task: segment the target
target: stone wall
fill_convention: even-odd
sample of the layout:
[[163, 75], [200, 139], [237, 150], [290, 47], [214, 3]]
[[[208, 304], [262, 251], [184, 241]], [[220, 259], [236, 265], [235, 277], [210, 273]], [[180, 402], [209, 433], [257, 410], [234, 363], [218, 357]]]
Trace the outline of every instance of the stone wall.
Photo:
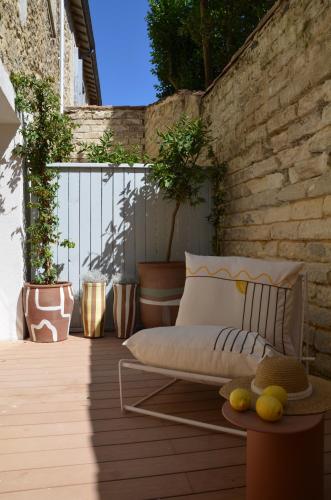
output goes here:
[[202, 92], [197, 92], [193, 93], [189, 91], [183, 90], [157, 103], [151, 105], [146, 108], [145, 131], [145, 152], [152, 157], [156, 156], [158, 152], [158, 141], [157, 130], [161, 131], [165, 129], [175, 121], [179, 119], [182, 114], [186, 114], [194, 117], [198, 117], [200, 113], [200, 108]]
[[[66, 109], [67, 114], [71, 117], [77, 127], [74, 132], [74, 140], [77, 145], [77, 150], [79, 150], [79, 143], [84, 142], [89, 143], [96, 142], [109, 127], [114, 133], [114, 141], [122, 144], [128, 147], [138, 145], [143, 153], [144, 147], [144, 136], [145, 106], [85, 106], [83, 107], [70, 107]], [[78, 159], [83, 160], [82, 154]]]
[[66, 106], [75, 105], [75, 87], [74, 89], [75, 81], [75, 68], [74, 63], [76, 55], [76, 46], [73, 23], [71, 14], [68, 6], [66, 3], [66, 14], [64, 20], [64, 28], [65, 50], [64, 73], [65, 71], [64, 86], [64, 105]]
[[317, 355], [315, 369], [331, 376], [331, 122], [331, 41], [330, 36], [331, 14], [330, 2], [321, 0], [293, 0], [289, 2], [282, 1], [268, 22], [257, 32], [241, 55], [215, 83], [202, 99], [202, 117], [209, 122], [219, 159], [228, 162], [228, 211], [225, 234], [225, 253], [230, 254], [305, 261], [309, 279], [309, 322]]
[[[58, 6], [55, 15], [55, 32], [53, 31], [49, 16], [48, 0], [30, 0], [26, 2], [19, 0], [0, 0], [0, 59], [9, 74], [14, 72], [34, 74], [42, 78], [47, 77], [53, 78], [57, 92], [59, 89], [60, 68], [59, 59], [60, 48], [59, 25], [59, 1], [53, 4]], [[74, 53], [76, 46], [74, 30], [69, 7], [66, 1], [65, 22], [65, 60], [64, 99], [65, 105], [74, 105]], [[19, 7], [26, 3], [26, 16]]]
[[158, 152], [158, 142], [157, 131], [162, 130], [178, 119], [183, 113], [196, 117], [200, 115], [201, 92], [192, 92], [183, 90], [164, 100], [148, 106], [87, 106], [67, 107], [66, 112], [73, 120], [77, 126], [73, 140], [78, 144], [83, 141], [88, 143], [97, 142], [105, 130], [110, 128], [114, 133], [114, 141], [130, 147], [138, 145], [142, 151], [152, 157], [156, 156]]
[[19, 9], [20, 0], [1, 0], [0, 46], [0, 58], [8, 72], [23, 72], [36, 74], [41, 77], [48, 76], [55, 78], [58, 82], [59, 66], [59, 41], [58, 37], [53, 38], [51, 34], [51, 27], [48, 15], [48, 11], [47, 0], [31, 0], [27, 2], [26, 20]]

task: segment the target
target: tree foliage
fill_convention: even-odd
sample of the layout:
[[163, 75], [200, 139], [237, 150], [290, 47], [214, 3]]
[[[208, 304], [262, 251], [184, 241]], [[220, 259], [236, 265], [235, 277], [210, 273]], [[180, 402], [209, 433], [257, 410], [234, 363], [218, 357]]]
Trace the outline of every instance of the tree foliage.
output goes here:
[[158, 97], [164, 97], [179, 89], [201, 90], [205, 88], [221, 71], [267, 11], [276, 0], [149, 0], [149, 11], [147, 15], [148, 32], [150, 37], [153, 72], [158, 77], [159, 83], [156, 87]]
[[164, 132], [158, 132], [161, 142], [158, 157], [151, 166], [151, 179], [155, 184], [163, 193], [164, 199], [175, 201], [175, 206], [172, 218], [168, 243], [166, 260], [170, 261], [172, 244], [177, 213], [181, 205], [187, 203], [194, 207], [204, 201], [200, 194], [201, 187], [209, 173], [209, 169], [203, 166], [199, 162], [199, 157], [204, 153], [210, 157], [211, 140], [206, 127], [201, 119], [192, 119], [184, 115], [181, 118]]
[[148, 159], [147, 156], [141, 153], [139, 146], [132, 146], [131, 148], [127, 148], [123, 145], [114, 141], [114, 135], [112, 129], [107, 129], [96, 143], [80, 143], [81, 150], [90, 162], [103, 163], [110, 163], [118, 165], [123, 163], [131, 165], [135, 163], [148, 163]]
[[[34, 76], [19, 75], [15, 74], [11, 77], [16, 93], [16, 109], [24, 114], [26, 121], [25, 125], [21, 128], [23, 143], [17, 146], [15, 152], [24, 160], [27, 173], [29, 200], [28, 206], [32, 211], [33, 215], [31, 223], [27, 229], [30, 248], [31, 267], [34, 273], [34, 282], [40, 284], [51, 284], [57, 281], [57, 269], [53, 259], [52, 245], [60, 243], [60, 234], [58, 230], [59, 221], [56, 214], [58, 182], [58, 174], [56, 170], [46, 167], [47, 163], [59, 162], [68, 160], [73, 150], [73, 124], [69, 117], [60, 113], [59, 96], [54, 92], [53, 81], [49, 79], [39, 79]], [[70, 248], [75, 245], [69, 241], [65, 239], [60, 245]]]

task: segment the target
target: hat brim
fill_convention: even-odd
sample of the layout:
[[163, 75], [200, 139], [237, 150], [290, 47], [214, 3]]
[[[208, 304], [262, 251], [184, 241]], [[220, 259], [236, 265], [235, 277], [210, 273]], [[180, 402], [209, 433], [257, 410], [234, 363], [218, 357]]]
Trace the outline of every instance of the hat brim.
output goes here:
[[[309, 382], [311, 383], [313, 390], [311, 396], [301, 400], [288, 401], [284, 408], [284, 414], [289, 415], [302, 415], [320, 413], [331, 410], [331, 383], [324, 379], [313, 376], [308, 376]], [[219, 391], [220, 395], [226, 399], [228, 399], [232, 391], [237, 388], [247, 389], [251, 394], [251, 409], [255, 411], [255, 403], [259, 396], [251, 390], [251, 382], [255, 377], [242, 377], [234, 379], [223, 386]]]

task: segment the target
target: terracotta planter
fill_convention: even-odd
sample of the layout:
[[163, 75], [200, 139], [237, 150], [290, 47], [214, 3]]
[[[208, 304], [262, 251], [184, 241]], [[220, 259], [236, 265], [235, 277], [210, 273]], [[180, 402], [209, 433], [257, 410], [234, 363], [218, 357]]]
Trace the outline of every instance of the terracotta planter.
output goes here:
[[138, 269], [140, 281], [140, 310], [142, 322], [145, 328], [150, 328], [160, 326], [167, 326], [174, 325], [177, 317], [180, 299], [183, 293], [185, 281], [185, 262], [148, 262], [138, 264]]
[[94, 338], [103, 337], [104, 333], [104, 325], [106, 306], [106, 284], [103, 282], [85, 282], [83, 285], [82, 310], [82, 315], [84, 330], [84, 337]]
[[136, 295], [137, 285], [132, 283], [130, 284], [118, 284], [113, 285], [114, 294], [113, 315], [115, 331], [118, 338], [127, 338], [131, 336], [134, 330], [136, 313]]
[[71, 283], [66, 282], [49, 285], [37, 285], [28, 283], [24, 284], [23, 301], [24, 312], [31, 340], [35, 342], [51, 343], [66, 340], [68, 336], [72, 312], [74, 304], [74, 300], [71, 287]]

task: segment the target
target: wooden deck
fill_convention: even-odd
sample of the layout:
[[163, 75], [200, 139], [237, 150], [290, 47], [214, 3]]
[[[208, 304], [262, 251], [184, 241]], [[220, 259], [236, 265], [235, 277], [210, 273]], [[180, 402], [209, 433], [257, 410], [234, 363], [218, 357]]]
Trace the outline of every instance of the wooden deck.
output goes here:
[[[10, 344], [0, 344], [0, 499], [13, 500], [114, 500], [157, 499], [161, 498], [207, 500], [243, 500], [245, 495], [245, 442], [242, 438], [219, 434], [133, 414], [122, 415], [119, 409], [117, 363], [121, 357], [129, 357], [120, 340], [110, 337], [93, 341], [72, 335], [68, 341], [56, 344], [34, 344], [28, 341]], [[221, 402], [216, 389], [200, 385], [180, 382], [149, 403], [155, 410], [176, 412], [188, 417], [220, 422], [222, 418], [220, 412]], [[126, 375], [127, 393], [131, 402], [164, 381], [159, 376], [134, 373]], [[331, 498], [331, 414], [326, 419], [325, 453], [325, 499]]]

